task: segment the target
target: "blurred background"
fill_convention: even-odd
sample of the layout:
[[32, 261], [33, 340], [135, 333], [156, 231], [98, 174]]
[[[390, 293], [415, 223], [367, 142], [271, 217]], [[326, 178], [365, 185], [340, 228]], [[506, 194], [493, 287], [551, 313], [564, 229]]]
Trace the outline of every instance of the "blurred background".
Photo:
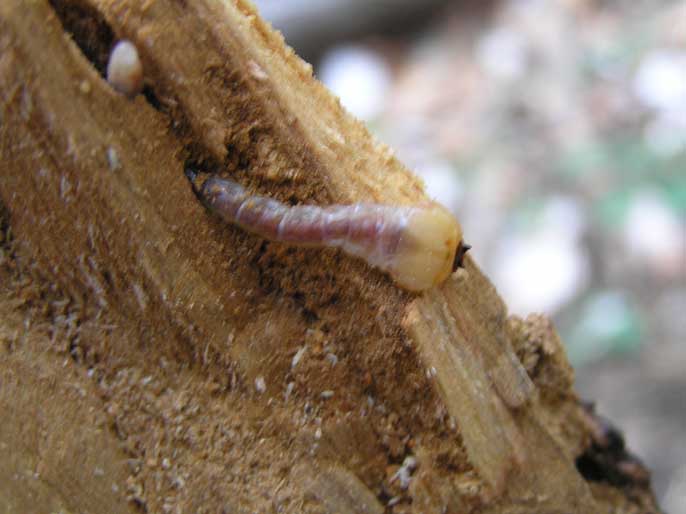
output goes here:
[[541, 312], [553, 317], [577, 371], [577, 390], [624, 431], [629, 446], [652, 470], [655, 490], [664, 509], [672, 514], [686, 514], [686, 5], [685, 1], [551, 0], [451, 1], [433, 0], [257, 0], [258, 9], [315, 68], [316, 75], [382, 140], [395, 149], [400, 159], [424, 178], [429, 194], [457, 213], [476, 257], [516, 315]]

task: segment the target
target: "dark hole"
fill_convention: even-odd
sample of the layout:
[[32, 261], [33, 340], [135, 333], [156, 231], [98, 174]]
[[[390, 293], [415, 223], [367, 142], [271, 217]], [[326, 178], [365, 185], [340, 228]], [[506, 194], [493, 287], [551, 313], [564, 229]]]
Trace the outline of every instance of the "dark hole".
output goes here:
[[0, 248], [7, 247], [9, 246], [10, 239], [11, 237], [10, 232], [9, 215], [9, 211], [5, 207], [1, 200], [0, 203]]
[[101, 14], [91, 6], [77, 0], [66, 1], [62, 0], [48, 0], [61, 22], [64, 29], [72, 38], [86, 57], [104, 78], [110, 51], [114, 41], [114, 33]]
[[113, 281], [111, 273], [107, 270], [105, 270], [102, 275], [105, 282], [108, 287], [111, 288], [113, 287]]
[[592, 406], [588, 406], [586, 410], [596, 427], [595, 434], [589, 447], [576, 459], [575, 463], [578, 471], [587, 481], [607, 483], [615, 487], [625, 487], [634, 484], [645, 484], [649, 479], [649, 475], [639, 460], [627, 450], [622, 433], [606, 419], [596, 414]]
[[[303, 307], [302, 310], [303, 316], [307, 323], [314, 323], [318, 321], [319, 321], [319, 317], [317, 313], [313, 310], [306, 308], [308, 307]], [[304, 300], [304, 295], [298, 293], [301, 298], [301, 302], [305, 301]]]
[[576, 459], [576, 466], [578, 471], [587, 481], [594, 482], [603, 482], [616, 487], [621, 487], [631, 484], [631, 478], [622, 473], [618, 465], [619, 460], [617, 456], [606, 454], [590, 449]]
[[162, 104], [156, 95], [154, 91], [150, 85], [145, 85], [143, 89], [142, 93], [146, 99], [146, 100], [154, 109], [158, 111], [162, 111]]
[[587, 481], [598, 482], [606, 480], [607, 473], [603, 470], [603, 466], [589, 451], [576, 458], [576, 468]]

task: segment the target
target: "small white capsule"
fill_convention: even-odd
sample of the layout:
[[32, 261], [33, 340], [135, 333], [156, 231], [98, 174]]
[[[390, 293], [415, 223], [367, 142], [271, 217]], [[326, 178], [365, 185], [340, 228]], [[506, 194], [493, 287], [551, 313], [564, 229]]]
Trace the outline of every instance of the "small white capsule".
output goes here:
[[140, 93], [143, 87], [143, 69], [138, 52], [134, 44], [127, 40], [121, 40], [116, 44], [111, 52], [107, 68], [107, 81], [115, 90], [132, 98]]

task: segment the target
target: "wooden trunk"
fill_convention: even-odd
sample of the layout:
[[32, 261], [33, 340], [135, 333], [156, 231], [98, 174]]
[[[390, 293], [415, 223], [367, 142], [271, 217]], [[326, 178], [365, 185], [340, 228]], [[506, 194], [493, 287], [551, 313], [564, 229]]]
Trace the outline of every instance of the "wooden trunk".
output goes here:
[[[266, 241], [218, 221], [196, 200], [185, 171], [229, 175], [252, 190], [288, 202], [414, 204], [426, 200], [421, 183], [312, 77], [312, 69], [292, 52], [246, 1], [2, 0], [0, 7], [0, 387], [0, 508], [1, 512], [454, 513], [657, 513], [645, 470], [623, 449], [610, 448], [601, 424], [573, 393], [573, 375], [556, 332], [544, 317], [509, 318], [504, 303], [473, 260], [441, 286], [419, 295], [402, 291], [382, 273], [333, 249], [297, 248]], [[112, 43], [123, 37], [135, 42], [145, 68], [145, 93], [131, 99], [116, 93], [102, 77]]]

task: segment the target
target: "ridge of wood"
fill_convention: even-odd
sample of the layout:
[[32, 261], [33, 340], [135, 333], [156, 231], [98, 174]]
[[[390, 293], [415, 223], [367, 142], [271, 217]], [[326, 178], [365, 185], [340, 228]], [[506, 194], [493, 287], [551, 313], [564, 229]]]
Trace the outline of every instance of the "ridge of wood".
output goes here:
[[[333, 250], [295, 249], [266, 242], [216, 221], [197, 201], [184, 174], [185, 168], [229, 175], [251, 188], [283, 200], [323, 203], [369, 200], [395, 205], [424, 201], [421, 183], [314, 79], [311, 71], [245, 1], [7, 0], [0, 3], [0, 147], [4, 169], [0, 175], [0, 201], [7, 209], [18, 255], [37, 283], [54, 283], [79, 323], [66, 349], [57, 350], [43, 329], [27, 329], [25, 343], [14, 338], [0, 361], [2, 411], [32, 412], [48, 393], [40, 377], [64, 380], [55, 370], [66, 364], [88, 398], [89, 412], [105, 416], [110, 430], [93, 434], [81, 426], [92, 418], [75, 414], [80, 403], [67, 392], [54, 393], [65, 406], [63, 412], [39, 408], [74, 445], [22, 448], [25, 420], [3, 425], [2, 437], [22, 447], [0, 476], [42, 462], [53, 470], [64, 462], [49, 456], [79, 444], [89, 465], [104, 448], [109, 458], [103, 473], [117, 487], [99, 491], [90, 504], [74, 485], [94, 481], [90, 469], [63, 483], [45, 479], [37, 488], [43, 506], [102, 511], [113, 497], [129, 499], [126, 509], [252, 512], [610, 512], [597, 488], [591, 489], [574, 467], [574, 459], [587, 443], [577, 401], [567, 383], [549, 400], [518, 359], [504, 304], [470, 258], [465, 271], [419, 298], [397, 289], [385, 275]], [[146, 94], [129, 100], [111, 90], [97, 68], [111, 41], [126, 37], [137, 45], [145, 67]], [[63, 321], [42, 292], [21, 312], [56, 326]], [[552, 371], [568, 378], [563, 351], [553, 332], [549, 360]], [[26, 386], [18, 386], [9, 368], [24, 370]], [[13, 394], [32, 383], [36, 394]], [[131, 464], [125, 481], [120, 467]]]

